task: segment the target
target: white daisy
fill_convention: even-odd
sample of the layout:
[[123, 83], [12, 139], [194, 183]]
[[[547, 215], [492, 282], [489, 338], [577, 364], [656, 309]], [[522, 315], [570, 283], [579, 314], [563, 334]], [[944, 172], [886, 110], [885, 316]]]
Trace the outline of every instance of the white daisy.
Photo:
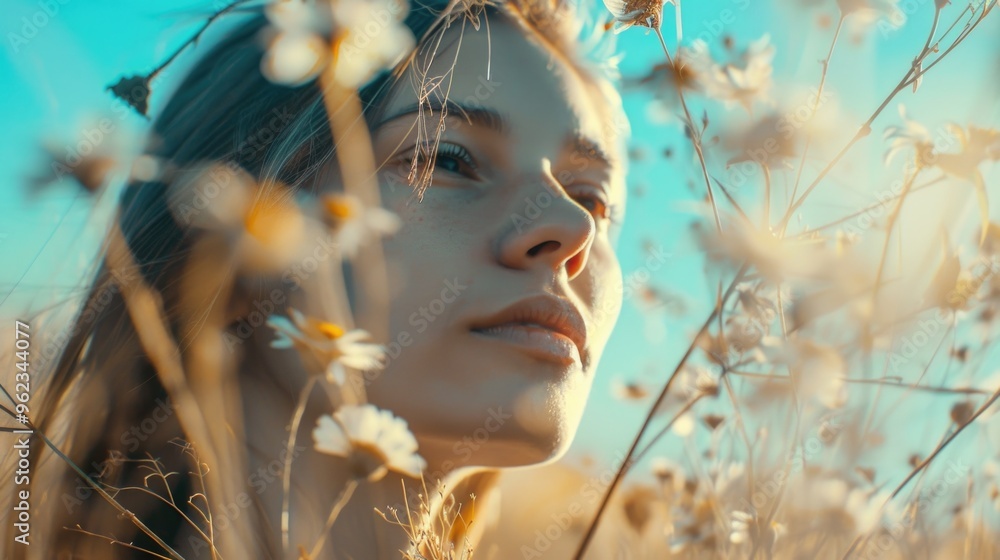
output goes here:
[[273, 35], [261, 63], [261, 70], [271, 82], [289, 85], [297, 85], [315, 78], [328, 61], [330, 49], [328, 38], [331, 30], [331, 19], [328, 9], [321, 10], [317, 5], [298, 0], [284, 0], [268, 4], [265, 10]]
[[308, 220], [295, 200], [291, 189], [277, 181], [258, 181], [245, 170], [235, 164], [209, 163], [182, 170], [170, 188], [168, 203], [175, 220], [182, 226], [196, 228], [221, 236], [236, 256], [239, 263], [246, 269], [263, 272], [283, 271], [303, 257], [306, 250], [311, 248], [304, 240], [316, 224]]
[[426, 467], [426, 461], [417, 454], [418, 445], [405, 420], [394, 416], [391, 412], [379, 409], [371, 404], [342, 406], [331, 415], [321, 415], [313, 432], [316, 450], [327, 454], [347, 458], [355, 475], [374, 481], [381, 479], [390, 469], [417, 478]]
[[346, 331], [337, 325], [306, 316], [297, 310], [289, 308], [290, 319], [280, 316], [270, 316], [266, 323], [275, 330], [277, 337], [270, 345], [275, 348], [296, 348], [304, 356], [324, 370], [328, 380], [343, 385], [346, 381], [344, 366], [362, 370], [376, 369], [382, 366], [385, 355], [385, 347], [367, 341], [371, 336], [367, 331], [360, 329]]
[[368, 207], [356, 196], [345, 194], [329, 194], [323, 196], [322, 206], [325, 213], [324, 217], [334, 230], [337, 236], [344, 255], [348, 257], [354, 256], [358, 250], [369, 238], [394, 234], [401, 226], [402, 222], [395, 213], [380, 207]]
[[349, 88], [361, 87], [380, 71], [394, 66], [416, 45], [412, 33], [402, 22], [408, 11], [408, 4], [401, 0], [349, 0], [308, 2], [301, 0], [283, 0], [267, 5], [266, 12], [273, 32], [268, 49], [262, 61], [262, 71], [273, 82], [291, 85], [297, 85], [313, 79], [332, 62], [334, 78], [342, 85]]
[[334, 77], [341, 85], [351, 88], [360, 87], [380, 71], [394, 66], [416, 45], [411, 30], [401, 23], [408, 11], [408, 4], [401, 0], [343, 0], [333, 3], [332, 16], [337, 26], [334, 44]]

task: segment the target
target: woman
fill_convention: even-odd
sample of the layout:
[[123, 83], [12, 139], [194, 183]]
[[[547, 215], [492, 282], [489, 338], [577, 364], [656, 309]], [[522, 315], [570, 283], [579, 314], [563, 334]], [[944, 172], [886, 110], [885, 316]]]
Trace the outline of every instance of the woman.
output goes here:
[[[80, 316], [63, 356], [45, 385], [45, 406], [34, 421], [87, 475], [120, 490], [112, 496], [143, 523], [122, 515], [35, 440], [36, 543], [9, 556], [82, 558], [145, 557], [136, 547], [163, 553], [167, 545], [183, 558], [236, 557], [395, 558], [411, 544], [405, 530], [372, 513], [404, 502], [400, 488], [419, 489], [421, 473], [431, 495], [438, 480], [463, 503], [463, 517], [444, 538], [462, 546], [473, 505], [465, 496], [490, 482], [489, 469], [535, 465], [559, 458], [572, 440], [604, 346], [619, 312], [622, 288], [611, 238], [624, 201], [621, 102], [600, 70], [581, 59], [580, 20], [567, 7], [553, 2], [519, 0], [498, 5], [412, 6], [403, 21], [416, 46], [394, 69], [366, 82], [343, 67], [312, 72], [341, 60], [307, 60], [302, 74], [280, 49], [305, 35], [274, 24], [281, 14], [246, 20], [194, 66], [155, 121], [147, 162], [157, 163], [125, 188], [107, 257], [84, 308], [97, 311]], [[402, 463], [377, 448], [368, 455], [330, 451], [349, 428], [348, 408], [362, 424], [379, 409], [403, 419], [418, 444], [414, 454], [400, 431]], [[378, 194], [366, 190], [365, 157], [377, 166]], [[349, 325], [351, 315], [386, 349], [384, 354]], [[311, 347], [309, 334], [351, 344]], [[379, 243], [360, 240], [372, 228], [387, 235]], [[352, 99], [360, 102], [364, 120], [351, 119]], [[339, 42], [336, 56], [347, 57], [352, 45]], [[329, 39], [331, 29], [318, 26], [316, 36]], [[392, 18], [405, 14], [387, 3]]]

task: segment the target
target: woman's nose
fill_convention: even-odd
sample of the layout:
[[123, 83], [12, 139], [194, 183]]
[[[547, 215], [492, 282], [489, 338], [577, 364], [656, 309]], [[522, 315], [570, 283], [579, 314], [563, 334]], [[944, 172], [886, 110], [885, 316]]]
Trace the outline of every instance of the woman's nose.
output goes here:
[[565, 266], [568, 276], [571, 280], [584, 269], [596, 229], [594, 220], [588, 211], [569, 198], [562, 187], [550, 174], [546, 166], [540, 181], [533, 181], [534, 188], [521, 190], [527, 195], [519, 198], [510, 217], [510, 222], [499, 240], [498, 259], [504, 266], [515, 269], [546, 268], [554, 272]]

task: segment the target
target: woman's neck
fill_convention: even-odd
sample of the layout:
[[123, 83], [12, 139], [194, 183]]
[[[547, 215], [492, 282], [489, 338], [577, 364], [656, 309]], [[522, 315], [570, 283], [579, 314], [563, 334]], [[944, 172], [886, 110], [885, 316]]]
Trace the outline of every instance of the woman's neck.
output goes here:
[[[299, 558], [303, 549], [307, 554], [314, 550], [321, 536], [325, 534], [320, 552], [310, 559], [346, 558], [398, 560], [411, 543], [406, 528], [385, 519], [376, 512], [376, 508], [393, 521], [395, 513], [403, 524], [418, 524], [422, 494], [424, 507], [441, 508], [436, 481], [427, 481], [426, 490], [421, 481], [390, 471], [378, 481], [354, 480], [345, 459], [317, 452], [314, 448], [311, 433], [320, 415], [332, 412], [330, 397], [317, 385], [304, 411], [296, 439], [291, 447], [292, 469], [289, 511], [289, 544], [279, 557]], [[284, 458], [288, 455], [287, 428], [295, 411], [297, 397], [275, 383], [271, 376], [244, 373], [242, 385], [245, 403], [245, 432], [250, 440], [248, 490], [260, 505], [262, 528], [280, 536], [282, 528]], [[445, 481], [445, 497], [468, 475], [453, 473]], [[331, 513], [342, 499], [346, 498], [329, 531], [324, 530]], [[431, 513], [430, 519], [438, 519], [436, 511]]]

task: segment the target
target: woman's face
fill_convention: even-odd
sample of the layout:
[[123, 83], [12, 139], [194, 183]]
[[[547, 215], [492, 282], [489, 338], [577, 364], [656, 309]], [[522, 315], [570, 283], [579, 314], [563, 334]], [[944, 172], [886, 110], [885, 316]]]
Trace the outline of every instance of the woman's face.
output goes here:
[[[513, 466], [549, 460], [564, 451], [576, 431], [599, 358], [621, 307], [621, 271], [609, 240], [610, 208], [621, 205], [620, 167], [597, 101], [577, 75], [526, 38], [514, 24], [495, 17], [478, 31], [466, 24], [460, 41], [458, 24], [447, 31], [426, 76], [438, 82], [418, 123], [418, 97], [410, 83], [422, 83], [416, 75], [406, 77], [373, 127], [373, 144], [380, 171], [384, 205], [401, 215], [404, 227], [384, 244], [393, 288], [389, 333], [390, 363], [368, 386], [369, 401], [407, 419], [433, 472], [465, 465]], [[437, 148], [433, 182], [418, 203], [406, 181], [415, 146], [437, 125], [445, 90], [449, 101], [446, 125]]]

